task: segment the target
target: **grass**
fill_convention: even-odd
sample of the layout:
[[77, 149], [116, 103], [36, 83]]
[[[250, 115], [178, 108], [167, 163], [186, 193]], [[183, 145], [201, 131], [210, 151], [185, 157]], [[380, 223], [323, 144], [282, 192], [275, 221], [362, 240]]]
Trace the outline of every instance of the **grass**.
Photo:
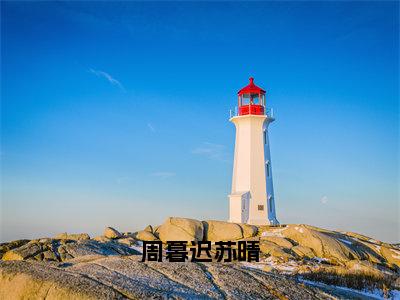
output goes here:
[[343, 271], [329, 270], [322, 270], [320, 271], [301, 274], [301, 277], [308, 280], [320, 282], [330, 285], [341, 286], [359, 290], [371, 290], [378, 289], [382, 290], [386, 295], [391, 289], [395, 289], [395, 283], [397, 276], [393, 275], [375, 274], [377, 273], [367, 272], [363, 271], [355, 272], [354, 271], [345, 273]]

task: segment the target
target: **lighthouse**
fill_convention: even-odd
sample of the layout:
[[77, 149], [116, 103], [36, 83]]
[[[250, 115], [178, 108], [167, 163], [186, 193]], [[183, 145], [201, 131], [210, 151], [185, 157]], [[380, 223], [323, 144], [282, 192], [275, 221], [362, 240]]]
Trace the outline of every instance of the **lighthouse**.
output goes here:
[[278, 225], [279, 223], [276, 217], [271, 163], [270, 146], [268, 135], [269, 124], [275, 120], [272, 111], [266, 108], [265, 96], [266, 91], [254, 84], [254, 79], [250, 77], [249, 84], [238, 92], [238, 105], [234, 114], [231, 113], [230, 121], [235, 125], [236, 130], [232, 185], [231, 193], [229, 196], [229, 222], [240, 223], [245, 223], [255, 225]]

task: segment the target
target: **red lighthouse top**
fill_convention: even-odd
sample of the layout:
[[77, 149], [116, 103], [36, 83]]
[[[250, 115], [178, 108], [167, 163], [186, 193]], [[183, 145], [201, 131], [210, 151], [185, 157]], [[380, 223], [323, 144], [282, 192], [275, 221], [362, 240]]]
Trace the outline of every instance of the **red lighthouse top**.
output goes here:
[[241, 89], [238, 93], [238, 101], [239, 115], [264, 115], [265, 109], [265, 95], [266, 91], [259, 87], [254, 84], [254, 77], [249, 78], [250, 83], [245, 87]]
[[240, 90], [239, 89], [238, 95], [249, 94], [265, 94], [266, 92], [266, 91], [254, 84], [254, 78], [252, 77], [250, 77], [249, 80], [250, 83], [245, 87]]

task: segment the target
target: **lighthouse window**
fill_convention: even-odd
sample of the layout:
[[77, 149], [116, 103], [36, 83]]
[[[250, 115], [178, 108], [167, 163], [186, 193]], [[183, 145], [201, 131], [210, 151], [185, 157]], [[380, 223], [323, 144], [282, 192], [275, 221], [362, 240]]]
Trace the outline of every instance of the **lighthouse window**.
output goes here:
[[267, 177], [270, 177], [270, 165], [269, 161], [267, 161], [266, 169], [267, 175]]
[[250, 96], [248, 95], [243, 95], [242, 100], [242, 105], [249, 105], [250, 103]]
[[266, 144], [267, 139], [266, 138], [266, 130], [264, 130], [263, 133], [264, 140], [264, 144]]
[[252, 98], [252, 102], [251, 100], [252, 104], [257, 104], [258, 106], [259, 102], [259, 97], [257, 96], [253, 96]]
[[263, 211], [264, 209], [264, 205], [258, 205], [258, 209], [259, 211]]

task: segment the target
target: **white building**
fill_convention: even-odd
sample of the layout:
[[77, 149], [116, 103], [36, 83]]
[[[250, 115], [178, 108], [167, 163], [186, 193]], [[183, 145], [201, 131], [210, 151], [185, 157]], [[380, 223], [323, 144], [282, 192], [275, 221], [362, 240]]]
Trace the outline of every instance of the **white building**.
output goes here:
[[233, 171], [232, 186], [232, 190], [229, 196], [229, 222], [242, 223], [246, 223], [256, 225], [277, 225], [279, 223], [276, 217], [273, 187], [272, 172], [269, 141], [268, 136], [268, 125], [275, 120], [271, 111], [267, 111], [265, 103], [265, 90], [257, 86], [253, 82], [253, 78], [250, 78], [250, 84], [245, 87], [238, 92], [238, 106], [237, 110], [230, 120], [236, 126], [236, 134]]

